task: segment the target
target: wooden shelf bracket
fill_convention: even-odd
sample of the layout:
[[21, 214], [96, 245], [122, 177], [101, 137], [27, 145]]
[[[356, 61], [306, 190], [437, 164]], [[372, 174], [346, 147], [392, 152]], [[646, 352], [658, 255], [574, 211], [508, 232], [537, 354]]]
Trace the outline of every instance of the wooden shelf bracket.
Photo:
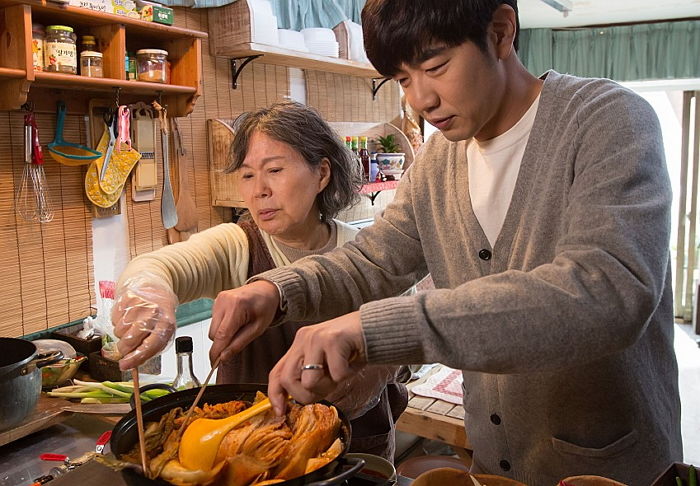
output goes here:
[[[374, 78], [374, 77], [371, 79], [372, 83], [372, 97], [373, 101], [376, 100], [376, 95], [378, 91], [386, 82], [390, 80], [390, 78]], [[380, 81], [378, 84], [376, 82]]]
[[[240, 74], [244, 67], [250, 62], [257, 58], [261, 57], [262, 53], [257, 55], [252, 55], [243, 57], [233, 58], [230, 59], [231, 72], [232, 82], [232, 89], [237, 89], [237, 81]], [[243, 60], [242, 65], [238, 66], [238, 60]]]

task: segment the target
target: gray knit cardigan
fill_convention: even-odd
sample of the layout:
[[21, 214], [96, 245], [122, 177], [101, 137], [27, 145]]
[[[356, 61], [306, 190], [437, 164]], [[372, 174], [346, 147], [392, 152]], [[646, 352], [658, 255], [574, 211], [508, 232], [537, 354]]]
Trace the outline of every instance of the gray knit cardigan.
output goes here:
[[[466, 141], [452, 143], [438, 133], [428, 141], [401, 182], [394, 200], [372, 226], [361, 231], [355, 241], [324, 256], [312, 257], [262, 275], [280, 284], [290, 319], [320, 320], [360, 308], [368, 358], [371, 363], [441, 363], [464, 370], [465, 424], [477, 469], [518, 479], [532, 486], [552, 486], [568, 475], [599, 474], [636, 486], [647, 486], [670, 462], [682, 459], [677, 366], [673, 349], [673, 317], [669, 254], [671, 192], [658, 120], [652, 108], [638, 95], [608, 80], [576, 78], [550, 71], [546, 76], [537, 113], [504, 225], [495, 245], [491, 248], [470, 206]], [[412, 296], [390, 297], [429, 271], [437, 289]]]

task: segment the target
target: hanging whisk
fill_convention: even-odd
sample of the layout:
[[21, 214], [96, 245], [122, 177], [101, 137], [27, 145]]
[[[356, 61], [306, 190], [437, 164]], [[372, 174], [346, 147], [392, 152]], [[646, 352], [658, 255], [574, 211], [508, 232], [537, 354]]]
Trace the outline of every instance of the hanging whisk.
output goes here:
[[43, 155], [39, 139], [35, 117], [33, 112], [28, 112], [24, 118], [24, 137], [25, 151], [23, 172], [20, 184], [17, 188], [15, 201], [16, 211], [22, 218], [30, 222], [45, 223], [52, 221], [54, 215], [48, 186], [43, 167]]

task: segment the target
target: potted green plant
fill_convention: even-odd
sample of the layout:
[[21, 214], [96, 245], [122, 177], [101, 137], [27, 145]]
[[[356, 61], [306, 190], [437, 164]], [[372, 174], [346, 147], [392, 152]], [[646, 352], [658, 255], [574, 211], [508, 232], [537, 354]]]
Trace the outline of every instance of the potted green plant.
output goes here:
[[396, 139], [395, 134], [389, 134], [385, 136], [377, 136], [377, 143], [378, 147], [381, 151], [376, 154], [378, 169], [389, 179], [399, 179], [403, 171], [403, 166], [405, 158], [405, 153], [401, 152], [401, 147]]

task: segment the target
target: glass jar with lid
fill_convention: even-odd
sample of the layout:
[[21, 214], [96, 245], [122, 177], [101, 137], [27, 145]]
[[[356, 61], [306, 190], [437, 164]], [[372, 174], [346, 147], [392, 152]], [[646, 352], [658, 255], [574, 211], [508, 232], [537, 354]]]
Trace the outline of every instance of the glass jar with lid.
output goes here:
[[84, 51], [97, 51], [96, 41], [94, 36], [90, 35], [82, 35], [81, 40], [79, 52], [81, 53]]
[[167, 78], [166, 72], [167, 70], [167, 60], [168, 52], [160, 49], [141, 49], [136, 52], [137, 58], [137, 80], [142, 81], [165, 83]]
[[93, 77], [103, 77], [103, 57], [102, 53], [95, 51], [91, 51], [85, 50], [80, 53], [80, 73], [82, 76]]
[[44, 66], [44, 57], [43, 53], [45, 37], [45, 30], [43, 25], [36, 23], [32, 23], [32, 48], [33, 66], [35, 71], [42, 71]]
[[72, 27], [60, 25], [50, 25], [46, 27], [46, 35], [44, 45], [44, 67], [46, 71], [77, 74], [77, 55], [76, 38]]

